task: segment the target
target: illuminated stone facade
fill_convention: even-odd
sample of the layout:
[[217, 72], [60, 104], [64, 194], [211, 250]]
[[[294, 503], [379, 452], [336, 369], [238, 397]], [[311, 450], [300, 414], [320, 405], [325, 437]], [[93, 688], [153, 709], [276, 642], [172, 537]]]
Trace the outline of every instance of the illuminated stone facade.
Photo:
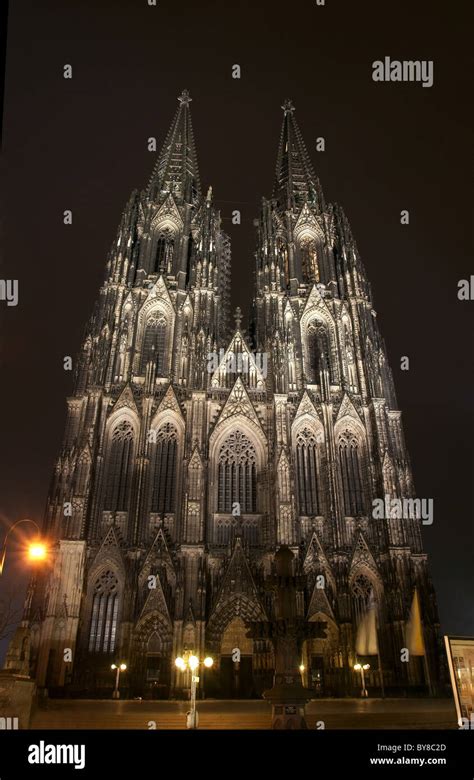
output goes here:
[[[247, 285], [254, 310], [246, 333], [238, 310], [233, 330], [229, 329], [230, 244], [213, 201], [212, 190], [201, 192], [188, 95], [185, 91], [146, 190], [132, 193], [108, 259], [105, 279], [78, 358], [73, 395], [68, 400], [67, 426], [48, 501], [44, 528], [55, 544], [51, 571], [34, 579], [28, 593], [24, 621], [11, 644], [7, 665], [34, 674], [39, 686], [109, 696], [113, 681], [110, 663], [123, 660], [129, 666], [120, 683], [129, 695], [158, 697], [181, 691], [190, 682], [174, 667], [174, 658], [186, 648], [215, 656], [214, 669], [204, 679], [207, 695], [254, 696], [272, 685], [273, 651], [268, 641], [247, 638], [248, 623], [271, 615], [273, 594], [264, 586], [279, 545], [288, 545], [296, 556], [298, 573], [307, 575], [298, 597], [300, 615], [327, 623], [327, 639], [308, 640], [301, 649], [305, 683], [321, 695], [353, 695], [359, 683], [354, 671], [356, 631], [368, 603], [375, 599], [381, 660], [386, 690], [423, 685], [423, 663], [403, 663], [404, 629], [415, 585], [420, 593], [431, 680], [438, 679], [436, 603], [422, 547], [420, 519], [372, 518], [373, 499], [415, 495], [391, 373], [363, 265], [342, 208], [326, 203], [289, 103], [285, 103], [273, 196], [264, 202], [257, 226], [256, 290]], [[368, 687], [380, 688], [376, 657], [368, 677]]]

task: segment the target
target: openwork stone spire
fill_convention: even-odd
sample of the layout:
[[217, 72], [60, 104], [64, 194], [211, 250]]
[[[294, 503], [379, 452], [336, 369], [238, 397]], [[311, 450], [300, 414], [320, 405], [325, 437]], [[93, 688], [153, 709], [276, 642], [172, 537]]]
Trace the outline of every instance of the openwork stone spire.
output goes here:
[[191, 119], [190, 106], [191, 98], [188, 90], [184, 90], [178, 98], [179, 106], [165, 140], [159, 157], [152, 174], [148, 189], [149, 195], [154, 198], [161, 192], [171, 192], [177, 200], [194, 201], [201, 196], [201, 190], [198, 165]]
[[315, 174], [305, 145], [294, 115], [295, 108], [291, 100], [286, 99], [282, 106], [284, 116], [277, 159], [276, 176], [273, 192], [273, 196], [279, 200], [282, 207], [289, 208], [302, 206], [305, 202], [314, 203], [318, 201], [319, 183]]

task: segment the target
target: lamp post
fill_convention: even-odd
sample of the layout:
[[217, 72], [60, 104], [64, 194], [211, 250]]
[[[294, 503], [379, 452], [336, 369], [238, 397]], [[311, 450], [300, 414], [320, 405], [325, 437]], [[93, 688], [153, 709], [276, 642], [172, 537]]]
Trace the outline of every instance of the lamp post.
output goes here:
[[124, 663], [118, 664], [120, 665], [112, 664], [111, 667], [112, 670], [116, 670], [115, 687], [112, 696], [115, 699], [119, 699], [120, 697], [119, 685], [120, 673], [126, 670], [128, 666]]
[[196, 708], [196, 699], [197, 685], [199, 682], [199, 677], [196, 673], [201, 663], [205, 668], [211, 668], [214, 662], [212, 658], [207, 656], [201, 661], [197, 656], [192, 653], [185, 652], [183, 656], [180, 656], [175, 659], [175, 664], [178, 669], [183, 672], [190, 668], [191, 672], [191, 708], [187, 716], [187, 728], [194, 729], [198, 727], [199, 718]]
[[356, 663], [353, 667], [355, 671], [360, 671], [361, 677], [361, 685], [362, 683], [361, 696], [364, 698], [368, 696], [368, 694], [365, 683], [365, 676], [364, 672], [370, 670], [370, 664], [364, 664]]
[[[41, 530], [36, 522], [30, 519], [25, 518], [17, 521], [9, 527], [5, 535], [0, 555], [0, 575], [2, 575], [4, 566], [7, 548], [7, 542], [10, 534], [20, 523], [30, 523], [35, 526], [39, 534], [41, 534]], [[28, 545], [28, 558], [32, 561], [41, 561], [45, 559], [47, 554], [47, 548], [45, 543], [39, 538]]]

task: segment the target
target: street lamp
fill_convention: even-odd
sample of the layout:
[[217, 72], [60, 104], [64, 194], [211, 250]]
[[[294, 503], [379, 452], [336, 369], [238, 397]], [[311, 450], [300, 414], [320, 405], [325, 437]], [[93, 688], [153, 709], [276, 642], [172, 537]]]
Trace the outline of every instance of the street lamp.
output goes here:
[[111, 665], [111, 670], [116, 670], [115, 687], [112, 696], [112, 698], [116, 699], [120, 699], [119, 683], [120, 673], [126, 670], [127, 666], [124, 662], [118, 665], [114, 664]]
[[[47, 556], [47, 546], [41, 539], [38, 539], [28, 544], [27, 553], [28, 559], [33, 562], [37, 562], [45, 560]], [[39, 534], [41, 534], [41, 530], [36, 522], [30, 519], [20, 519], [11, 525], [8, 529], [5, 535], [0, 555], [0, 576], [3, 572], [7, 548], [7, 542], [10, 534], [20, 523], [30, 523], [35, 526]]]
[[199, 681], [199, 675], [195, 673], [201, 663], [207, 668], [211, 668], [214, 662], [212, 657], [207, 656], [201, 661], [197, 656], [192, 653], [185, 652], [183, 656], [180, 656], [175, 659], [175, 665], [180, 671], [184, 672], [189, 668], [191, 671], [191, 709], [187, 715], [187, 728], [197, 728], [199, 720], [196, 708], [196, 695], [197, 685]]
[[355, 671], [360, 671], [362, 688], [361, 692], [361, 696], [365, 698], [368, 694], [365, 683], [365, 676], [364, 672], [370, 670], [370, 664], [364, 664], [356, 663], [353, 667]]

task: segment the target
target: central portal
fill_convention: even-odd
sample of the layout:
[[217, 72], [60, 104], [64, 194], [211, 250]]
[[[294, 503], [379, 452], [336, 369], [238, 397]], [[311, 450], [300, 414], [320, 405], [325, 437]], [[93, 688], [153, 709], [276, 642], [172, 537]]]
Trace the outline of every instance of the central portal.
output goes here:
[[225, 698], [252, 698], [255, 694], [255, 688], [253, 678], [253, 640], [246, 636], [248, 630], [240, 617], [235, 617], [227, 626], [222, 635], [220, 655], [220, 697]]

